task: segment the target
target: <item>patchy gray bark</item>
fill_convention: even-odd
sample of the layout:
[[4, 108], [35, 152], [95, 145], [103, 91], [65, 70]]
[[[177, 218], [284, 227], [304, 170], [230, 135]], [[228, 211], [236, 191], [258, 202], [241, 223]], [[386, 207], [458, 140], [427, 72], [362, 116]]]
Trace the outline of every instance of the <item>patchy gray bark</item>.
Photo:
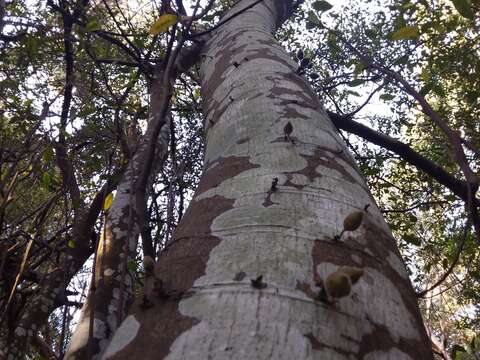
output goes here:
[[[201, 82], [206, 120], [207, 142], [204, 171], [198, 188], [188, 210], [156, 265], [154, 284], [146, 290], [153, 304], [149, 309], [137, 304], [116, 332], [102, 359], [296, 359], [433, 359], [430, 346], [418, 308], [416, 298], [394, 240], [355, 163], [315, 95], [304, 78], [296, 74], [297, 65], [274, 39], [272, 34], [290, 13], [293, 1], [265, 0], [217, 29], [207, 44], [202, 57]], [[331, 305], [320, 301], [318, 283], [342, 266], [352, 266], [363, 269], [364, 275], [353, 288], [353, 294]], [[339, 241], [334, 239], [342, 230], [345, 217], [355, 211], [362, 211], [367, 204], [368, 208], [359, 230], [345, 233]], [[284, 140], [284, 127], [289, 122], [293, 125], [292, 142]], [[249, 0], [239, 2], [230, 14], [254, 2]], [[251, 283], [262, 274], [264, 284]]]
[[[156, 163], [153, 169], [159, 170], [165, 159], [168, 147], [168, 131], [169, 125], [167, 119], [162, 113], [169, 100], [171, 92], [171, 85], [163, 82], [163, 72], [160, 72], [154, 80], [150, 103], [151, 109], [149, 123], [145, 134], [142, 138], [119, 184], [113, 201], [106, 217], [105, 231], [99, 241], [96, 254], [95, 283], [91, 285], [87, 299], [82, 309], [81, 317], [70, 342], [65, 359], [84, 359], [91, 358], [96, 359], [105, 348], [111, 336], [124, 316], [132, 300], [132, 288], [133, 282], [127, 266], [128, 262], [133, 260], [136, 255], [138, 238], [141, 231], [142, 220], [146, 206], [146, 193], [149, 183], [140, 185], [141, 178], [156, 128], [160, 127], [161, 131], [156, 140], [155, 159]], [[153, 170], [149, 178], [157, 173]], [[93, 322], [93, 330], [89, 329]]]

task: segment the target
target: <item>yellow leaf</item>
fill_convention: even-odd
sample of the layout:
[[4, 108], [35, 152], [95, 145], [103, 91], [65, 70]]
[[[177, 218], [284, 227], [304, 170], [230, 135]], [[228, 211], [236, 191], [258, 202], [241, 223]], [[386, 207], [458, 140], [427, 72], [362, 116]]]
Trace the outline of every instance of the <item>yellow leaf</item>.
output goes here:
[[415, 39], [419, 37], [419, 32], [417, 28], [412, 26], [406, 26], [396, 31], [392, 34], [391, 35], [391, 39], [394, 40], [398, 40]]
[[107, 211], [110, 207], [112, 203], [113, 199], [113, 194], [111, 193], [109, 193], [106, 197], [104, 201], [103, 208], [104, 211]]
[[166, 14], [161, 16], [160, 17], [156, 22], [155, 21], [148, 32], [152, 35], [157, 35], [157, 34], [166, 32], [172, 26], [178, 22], [178, 18], [176, 15], [170, 14]]
[[420, 76], [423, 81], [426, 82], [430, 79], [430, 75], [428, 71], [428, 69], [424, 68], [421, 71], [421, 72]]

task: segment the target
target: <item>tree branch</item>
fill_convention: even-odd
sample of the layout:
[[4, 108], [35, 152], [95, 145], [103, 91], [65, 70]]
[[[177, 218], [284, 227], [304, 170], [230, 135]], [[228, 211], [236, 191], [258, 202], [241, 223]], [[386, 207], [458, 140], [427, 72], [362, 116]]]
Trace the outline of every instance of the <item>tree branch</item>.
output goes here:
[[[468, 187], [466, 182], [458, 179], [451, 175], [442, 168], [420, 154], [407, 145], [382, 133], [376, 131], [345, 116], [342, 116], [328, 110], [327, 113], [336, 127], [361, 137], [400, 156], [401, 158], [430, 176], [443, 185], [464, 201], [467, 202], [469, 197]], [[480, 201], [473, 197], [473, 202], [476, 207], [480, 206]]]

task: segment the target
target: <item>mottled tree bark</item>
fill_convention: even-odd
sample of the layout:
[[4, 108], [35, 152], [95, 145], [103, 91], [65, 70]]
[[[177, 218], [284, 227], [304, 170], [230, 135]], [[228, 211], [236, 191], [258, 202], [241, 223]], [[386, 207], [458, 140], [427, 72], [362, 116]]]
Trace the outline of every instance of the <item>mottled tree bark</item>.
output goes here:
[[[119, 184], [114, 198], [106, 217], [105, 230], [98, 244], [96, 255], [95, 278], [94, 284], [90, 286], [89, 292], [81, 313], [81, 317], [70, 342], [65, 359], [96, 359], [101, 354], [119, 323], [123, 318], [132, 301], [133, 280], [129, 272], [127, 264], [135, 258], [138, 240], [146, 207], [146, 190], [150, 184], [140, 184], [143, 169], [148, 157], [148, 153], [152, 145], [151, 140], [155, 138], [155, 163], [151, 169], [159, 170], [163, 164], [167, 154], [169, 125], [163, 110], [168, 104], [171, 92], [171, 83], [163, 81], [164, 72], [160, 71], [153, 79], [150, 106], [150, 114], [149, 123], [145, 134], [141, 139], [135, 152]], [[161, 128], [160, 134], [156, 137], [155, 130]], [[157, 172], [153, 170], [149, 177], [151, 179]], [[93, 330], [90, 329], [93, 322]]]
[[[103, 358], [112, 359], [433, 359], [429, 339], [425, 331], [414, 292], [392, 235], [351, 156], [315, 95], [303, 77], [296, 74], [297, 65], [271, 35], [290, 14], [293, 1], [265, 0], [214, 31], [201, 58], [201, 82], [206, 120], [207, 143], [203, 176], [188, 210], [156, 265], [156, 278], [147, 293], [154, 305], [150, 307], [135, 306], [115, 334]], [[353, 288], [353, 294], [332, 304], [320, 301], [318, 282], [343, 265], [361, 267], [365, 274]], [[333, 240], [342, 230], [345, 217], [354, 211], [362, 211], [367, 204], [368, 210], [359, 229], [344, 234], [340, 240]], [[285, 141], [283, 130], [287, 122], [293, 124], [292, 141]], [[262, 274], [266, 288], [253, 287], [251, 280]], [[239, 2], [226, 17], [252, 3], [248, 0]], [[276, 187], [272, 187], [273, 178], [279, 178]]]

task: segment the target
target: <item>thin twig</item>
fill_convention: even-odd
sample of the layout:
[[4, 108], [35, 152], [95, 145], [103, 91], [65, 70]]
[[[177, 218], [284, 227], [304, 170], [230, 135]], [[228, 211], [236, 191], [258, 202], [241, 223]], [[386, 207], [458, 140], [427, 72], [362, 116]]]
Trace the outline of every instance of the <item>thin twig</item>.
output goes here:
[[[264, 0], [258, 0], [253, 3], [240, 10], [232, 15], [226, 19], [222, 20], [218, 23], [210, 28], [204, 31], [189, 35], [188, 38], [190, 39], [205, 35], [215, 30], [229, 21], [233, 19], [241, 14], [246, 11], [263, 1]], [[194, 18], [194, 16], [191, 17]]]

